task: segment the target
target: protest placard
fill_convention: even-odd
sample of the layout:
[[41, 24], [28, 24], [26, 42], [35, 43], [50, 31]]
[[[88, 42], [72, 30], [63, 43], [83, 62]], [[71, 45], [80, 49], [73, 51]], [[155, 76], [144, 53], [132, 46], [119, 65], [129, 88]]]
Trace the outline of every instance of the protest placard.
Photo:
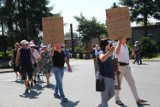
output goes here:
[[130, 16], [128, 7], [121, 7], [117, 8], [111, 9], [106, 9], [107, 26], [108, 35], [111, 40], [116, 40], [119, 38], [117, 37], [123, 36], [121, 37], [131, 38], [131, 29], [130, 20]]
[[52, 44], [50, 43], [54, 42], [54, 44], [63, 43], [64, 41], [64, 34], [63, 21], [63, 17], [43, 17], [42, 20], [43, 36], [43, 40], [44, 44]]

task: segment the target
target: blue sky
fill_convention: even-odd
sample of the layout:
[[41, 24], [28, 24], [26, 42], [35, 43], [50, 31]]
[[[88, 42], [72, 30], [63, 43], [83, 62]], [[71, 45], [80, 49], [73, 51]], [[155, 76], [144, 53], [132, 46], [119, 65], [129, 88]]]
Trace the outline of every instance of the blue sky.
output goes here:
[[78, 25], [77, 21], [72, 17], [75, 16], [80, 16], [80, 13], [84, 13], [83, 14], [87, 19], [91, 19], [93, 16], [98, 19], [96, 20], [99, 21], [102, 23], [104, 23], [106, 18], [105, 13], [105, 9], [106, 9], [110, 8], [113, 4], [115, 1], [116, 3], [120, 0], [50, 0], [50, 4], [48, 5], [54, 5], [54, 8], [52, 12], [54, 13], [61, 12], [62, 17], [63, 15], [64, 23], [68, 23], [67, 24], [64, 28], [64, 32], [68, 32], [69, 31], [70, 23], [74, 24], [73, 25], [73, 29], [74, 31], [76, 30]]

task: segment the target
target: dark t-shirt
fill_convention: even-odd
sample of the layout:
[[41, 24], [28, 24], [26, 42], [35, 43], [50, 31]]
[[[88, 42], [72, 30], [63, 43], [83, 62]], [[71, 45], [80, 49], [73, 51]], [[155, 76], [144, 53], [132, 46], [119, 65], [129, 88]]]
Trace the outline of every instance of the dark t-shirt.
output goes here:
[[135, 52], [139, 52], [140, 50], [140, 46], [138, 45], [134, 48], [139, 49]]
[[[104, 63], [100, 61], [99, 57], [98, 57], [97, 58], [98, 64], [98, 68], [101, 75], [103, 75], [104, 77], [113, 78], [114, 78], [114, 71], [115, 73], [114, 65], [114, 61], [112, 57], [110, 55], [108, 58]], [[99, 54], [106, 54], [102, 51], [100, 51], [99, 50], [98, 55], [99, 56]], [[102, 72], [104, 71], [104, 75], [103, 74]]]
[[62, 50], [60, 53], [58, 51], [54, 51], [54, 54], [52, 58], [53, 64], [53, 66], [63, 68], [64, 67], [65, 59], [64, 61], [65, 54]]
[[22, 67], [28, 67], [32, 66], [31, 57], [31, 53], [30, 48], [25, 49], [21, 48], [20, 51], [21, 55], [20, 53], [20, 63]]

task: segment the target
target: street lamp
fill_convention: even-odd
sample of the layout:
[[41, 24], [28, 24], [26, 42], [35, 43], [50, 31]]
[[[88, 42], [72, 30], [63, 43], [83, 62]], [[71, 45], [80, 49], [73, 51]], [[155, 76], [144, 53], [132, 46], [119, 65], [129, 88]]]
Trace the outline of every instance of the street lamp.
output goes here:
[[71, 36], [72, 48], [72, 55], [74, 58], [74, 44], [73, 35], [73, 31], [72, 24], [70, 24], [70, 30]]

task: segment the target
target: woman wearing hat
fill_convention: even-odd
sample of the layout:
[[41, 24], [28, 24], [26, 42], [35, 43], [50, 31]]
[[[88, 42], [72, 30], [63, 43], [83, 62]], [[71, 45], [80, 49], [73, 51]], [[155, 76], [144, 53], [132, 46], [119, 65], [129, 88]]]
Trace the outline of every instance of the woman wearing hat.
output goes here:
[[50, 81], [50, 78], [51, 74], [50, 76], [51, 68], [51, 62], [52, 62], [51, 58], [50, 53], [47, 48], [47, 45], [42, 45], [41, 48], [42, 46], [42, 51], [40, 57], [41, 55], [41, 69], [43, 73], [46, 77], [47, 81], [47, 85], [46, 86], [48, 87], [50, 83], [49, 79]]
[[114, 47], [111, 47], [111, 45], [109, 41], [110, 40], [104, 39], [103, 38], [100, 42], [100, 49], [101, 47], [100, 51], [99, 51], [97, 56], [99, 57], [97, 57], [98, 65], [99, 75], [104, 77], [105, 85], [105, 91], [102, 91], [101, 94], [101, 105], [100, 103], [99, 107], [108, 107], [108, 102], [114, 95], [114, 78], [115, 74], [113, 73], [115, 73], [114, 66], [114, 60], [112, 56], [113, 50], [114, 52]]
[[[36, 65], [38, 65], [39, 60], [40, 62], [40, 57], [39, 52], [35, 49], [35, 45], [33, 41], [32, 40], [29, 44], [31, 51], [34, 56], [36, 61]], [[39, 71], [39, 66], [34, 66], [34, 62], [32, 58], [33, 73], [33, 81], [35, 85], [36, 83], [36, 78]], [[33, 84], [30, 85], [33, 86]]]

